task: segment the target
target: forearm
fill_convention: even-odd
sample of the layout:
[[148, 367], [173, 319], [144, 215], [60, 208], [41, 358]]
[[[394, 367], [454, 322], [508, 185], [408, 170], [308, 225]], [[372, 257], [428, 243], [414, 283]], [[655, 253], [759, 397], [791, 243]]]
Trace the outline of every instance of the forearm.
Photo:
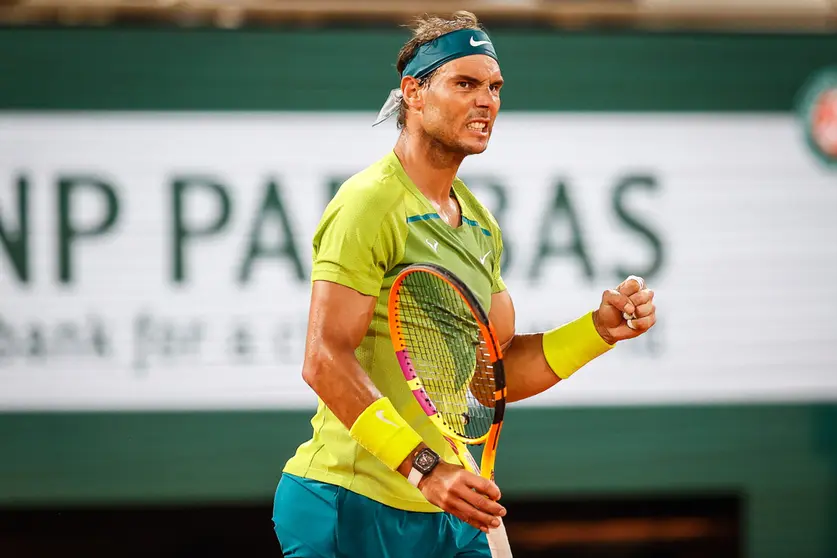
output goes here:
[[508, 401], [516, 401], [539, 394], [569, 376], [590, 361], [609, 350], [614, 346], [604, 341], [597, 329], [590, 313], [576, 320], [546, 333], [514, 335], [504, 354]]
[[528, 398], [544, 391], [555, 385], [560, 379], [549, 366], [542, 350], [543, 338], [543, 333], [517, 334], [512, 338], [511, 343], [504, 352], [503, 358], [507, 389], [506, 401], [512, 402]]
[[[305, 360], [304, 377], [328, 408], [346, 427], [354, 439], [390, 467], [407, 477], [412, 467], [412, 457], [425, 446], [418, 436], [383, 396], [360, 365], [352, 351], [329, 350], [327, 346], [319, 346], [315, 357]], [[399, 425], [394, 429], [389, 429], [390, 425]], [[383, 417], [374, 415], [384, 412]]]
[[363, 411], [383, 396], [360, 365], [352, 350], [340, 350], [321, 344], [316, 350], [316, 354], [306, 359], [303, 369], [303, 376], [306, 381], [328, 408], [344, 425], [347, 429], [351, 428]]

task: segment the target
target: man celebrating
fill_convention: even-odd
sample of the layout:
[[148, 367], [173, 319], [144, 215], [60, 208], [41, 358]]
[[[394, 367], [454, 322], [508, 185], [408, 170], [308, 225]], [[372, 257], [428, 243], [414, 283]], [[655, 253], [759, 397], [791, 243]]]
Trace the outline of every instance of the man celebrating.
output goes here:
[[385, 558], [441, 557], [490, 557], [485, 534], [505, 513], [496, 484], [466, 471], [408, 390], [393, 350], [387, 323], [387, 295], [397, 272], [409, 263], [438, 263], [464, 280], [486, 307], [504, 351], [508, 402], [524, 399], [546, 390], [622, 340], [634, 338], [655, 325], [653, 294], [639, 278], [629, 278], [614, 290], [604, 292], [599, 308], [561, 327], [538, 334], [516, 334], [513, 303], [501, 277], [502, 234], [496, 221], [456, 176], [465, 156], [485, 152], [499, 108], [503, 81], [495, 48], [473, 14], [459, 11], [452, 19], [420, 18], [412, 37], [399, 52], [400, 89], [393, 90], [377, 122], [397, 113], [400, 135], [392, 152], [344, 183], [325, 211], [313, 240], [312, 290], [303, 377], [318, 395], [318, 408], [312, 420], [313, 435], [286, 464], [274, 502], [274, 528], [287, 557], [314, 558], [348, 557]]

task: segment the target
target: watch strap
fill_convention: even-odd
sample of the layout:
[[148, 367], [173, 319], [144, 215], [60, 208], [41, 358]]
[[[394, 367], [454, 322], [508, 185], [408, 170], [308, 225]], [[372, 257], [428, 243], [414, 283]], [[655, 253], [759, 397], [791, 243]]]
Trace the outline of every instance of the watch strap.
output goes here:
[[417, 468], [413, 467], [410, 472], [408, 476], [408, 480], [411, 484], [417, 488], [424, 475], [421, 471], [420, 472]]

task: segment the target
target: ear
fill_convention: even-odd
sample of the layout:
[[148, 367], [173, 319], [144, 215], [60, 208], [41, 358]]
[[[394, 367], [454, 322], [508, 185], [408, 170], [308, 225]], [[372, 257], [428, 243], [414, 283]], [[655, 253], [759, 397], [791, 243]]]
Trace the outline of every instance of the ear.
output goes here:
[[404, 101], [408, 108], [411, 109], [420, 111], [424, 105], [424, 90], [419, 84], [418, 80], [411, 76], [406, 76], [402, 78], [400, 85]]

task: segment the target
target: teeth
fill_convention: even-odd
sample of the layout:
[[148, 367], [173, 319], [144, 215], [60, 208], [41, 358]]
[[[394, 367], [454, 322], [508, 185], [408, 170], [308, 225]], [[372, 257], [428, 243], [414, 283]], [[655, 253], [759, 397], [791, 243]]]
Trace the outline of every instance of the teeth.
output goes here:
[[485, 123], [470, 123], [466, 126], [470, 129], [481, 131], [485, 129]]

